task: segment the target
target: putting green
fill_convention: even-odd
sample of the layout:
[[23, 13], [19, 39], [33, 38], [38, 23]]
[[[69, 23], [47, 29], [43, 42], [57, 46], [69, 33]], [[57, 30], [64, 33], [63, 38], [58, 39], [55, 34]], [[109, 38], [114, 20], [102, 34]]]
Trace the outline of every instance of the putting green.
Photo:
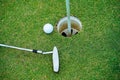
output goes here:
[[[70, 0], [71, 10], [71, 16], [76, 16], [82, 23], [82, 28], [81, 32], [76, 35], [69, 38], [66, 38], [62, 36], [57, 32], [56, 25], [60, 19], [66, 16], [66, 9], [65, 0], [28, 0], [0, 0], [0, 43], [16, 46], [27, 48], [48, 51], [50, 51], [54, 48], [52, 47], [56, 45], [59, 51], [60, 65], [60, 70], [58, 74], [54, 73], [52, 67], [52, 59], [51, 55], [44, 55], [34, 54], [29, 52], [6, 48], [0, 47], [0, 80], [119, 80], [120, 70], [120, 28], [120, 1], [118, 0]], [[54, 29], [53, 33], [48, 35], [43, 32], [43, 27], [46, 23], [50, 23], [54, 25]]]

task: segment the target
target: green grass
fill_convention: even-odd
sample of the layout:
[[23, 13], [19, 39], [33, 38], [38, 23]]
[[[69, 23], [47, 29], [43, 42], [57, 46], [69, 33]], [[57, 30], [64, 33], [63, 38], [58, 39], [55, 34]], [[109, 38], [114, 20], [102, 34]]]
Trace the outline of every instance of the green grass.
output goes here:
[[[33, 54], [29, 52], [21, 51], [13, 49], [6, 48], [0, 47], [0, 80], [119, 80], [120, 70], [120, 0], [71, 0], [71, 14], [79, 18], [82, 22], [83, 28], [81, 32], [77, 35], [70, 38], [66, 38], [60, 35], [57, 31], [55, 25], [62, 17], [66, 16], [65, 0], [8, 0], [0, 0], [0, 43], [2, 43], [21, 47], [38, 49], [46, 51], [52, 50], [53, 46], [57, 46], [59, 50], [60, 64], [60, 69], [59, 73], [54, 73], [52, 69], [52, 60], [51, 55], [45, 55]], [[43, 32], [43, 24], [50, 23], [54, 25], [54, 31], [52, 34], [48, 35]]]

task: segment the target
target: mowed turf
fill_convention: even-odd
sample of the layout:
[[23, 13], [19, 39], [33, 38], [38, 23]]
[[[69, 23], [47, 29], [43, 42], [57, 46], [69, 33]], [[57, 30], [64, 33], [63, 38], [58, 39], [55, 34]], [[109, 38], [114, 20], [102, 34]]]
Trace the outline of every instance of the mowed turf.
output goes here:
[[[65, 38], [58, 33], [56, 27], [57, 22], [62, 18], [66, 16], [66, 11], [65, 0], [0, 0], [0, 43], [16, 46], [33, 49], [39, 49], [44, 51], [48, 51], [52, 50], [54, 46], [58, 46], [57, 47], [59, 51], [60, 65], [60, 69], [59, 73], [54, 73], [52, 67], [52, 54], [46, 55], [36, 54], [29, 52], [6, 48], [0, 47], [0, 80], [120, 80], [120, 70], [120, 0], [70, 0], [71, 15], [78, 17], [82, 21], [83, 28], [80, 33], [76, 35], [69, 38]], [[50, 23], [54, 26], [54, 30], [52, 34], [45, 34], [43, 31], [43, 27], [45, 23]]]

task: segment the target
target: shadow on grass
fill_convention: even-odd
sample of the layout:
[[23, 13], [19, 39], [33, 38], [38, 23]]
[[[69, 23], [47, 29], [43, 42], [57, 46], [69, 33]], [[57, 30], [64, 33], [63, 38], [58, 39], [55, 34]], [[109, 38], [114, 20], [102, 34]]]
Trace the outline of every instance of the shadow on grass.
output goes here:
[[110, 26], [109, 25], [109, 30], [107, 32], [107, 37], [108, 41], [107, 39], [108, 43], [108, 44], [111, 50], [109, 51], [112, 51], [115, 56], [111, 57], [109, 61], [110, 65], [111, 68], [114, 75], [115, 75], [115, 79], [119, 80], [120, 79], [119, 74], [120, 76], [120, 29], [119, 25], [120, 27], [119, 16], [120, 13], [119, 8], [120, 10], [119, 6], [114, 4], [113, 6], [115, 6], [113, 7], [117, 9], [113, 10], [114, 11], [113, 14], [113, 18], [114, 18]]

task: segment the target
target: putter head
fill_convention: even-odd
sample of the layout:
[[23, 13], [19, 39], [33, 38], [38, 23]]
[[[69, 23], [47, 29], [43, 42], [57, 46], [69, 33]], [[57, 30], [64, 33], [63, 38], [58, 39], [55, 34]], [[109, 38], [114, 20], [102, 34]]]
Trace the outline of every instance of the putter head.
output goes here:
[[59, 70], [59, 57], [57, 47], [54, 47], [53, 50], [53, 56], [52, 54], [53, 62], [53, 68], [54, 72], [58, 72]]

